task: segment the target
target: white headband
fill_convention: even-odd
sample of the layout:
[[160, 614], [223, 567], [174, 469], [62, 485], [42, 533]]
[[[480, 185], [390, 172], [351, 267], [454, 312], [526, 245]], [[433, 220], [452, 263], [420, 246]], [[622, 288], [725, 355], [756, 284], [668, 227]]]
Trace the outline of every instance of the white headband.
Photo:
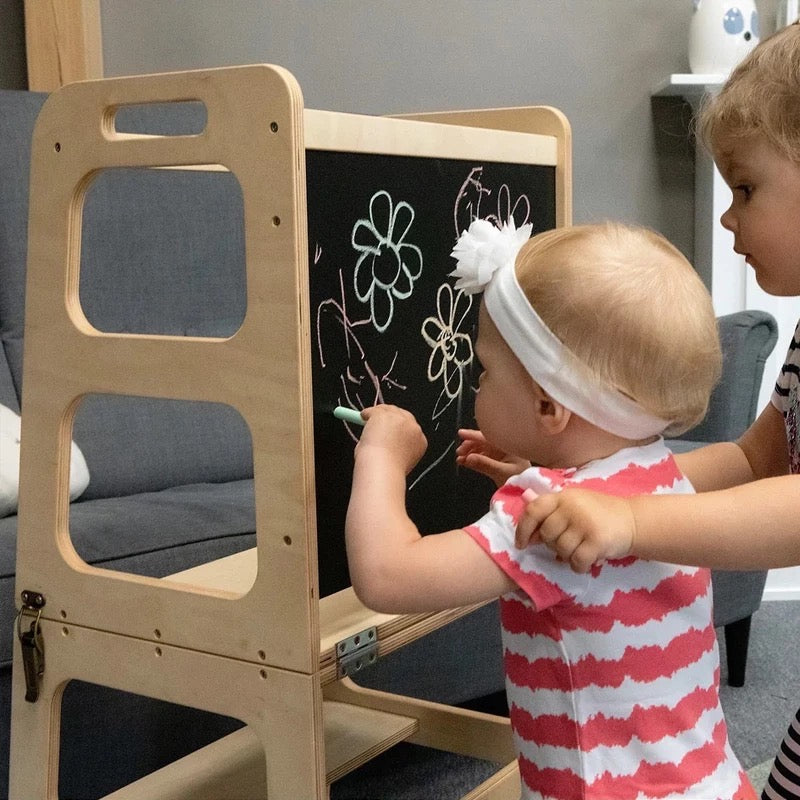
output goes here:
[[670, 423], [646, 411], [632, 399], [602, 382], [553, 334], [530, 304], [516, 278], [515, 259], [520, 248], [530, 236], [532, 225], [528, 224], [517, 230], [512, 219], [499, 229], [486, 220], [475, 220], [460, 237], [451, 254], [459, 262], [451, 275], [458, 278], [455, 287], [470, 295], [485, 290], [484, 299], [487, 311], [508, 345], [534, 380], [554, 399], [579, 416], [602, 429], [627, 439], [643, 439], [663, 432]]

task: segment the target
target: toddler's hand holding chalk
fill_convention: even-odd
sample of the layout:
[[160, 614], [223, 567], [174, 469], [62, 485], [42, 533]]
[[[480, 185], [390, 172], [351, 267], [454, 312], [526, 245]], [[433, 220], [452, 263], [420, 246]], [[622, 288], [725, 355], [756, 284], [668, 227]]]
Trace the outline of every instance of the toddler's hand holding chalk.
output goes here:
[[390, 463], [401, 466], [407, 476], [424, 454], [427, 447], [426, 437], [412, 414], [404, 409], [388, 404], [380, 404], [363, 409], [364, 418], [361, 424], [368, 423], [355, 448], [356, 459], [369, 458], [373, 460], [378, 457], [384, 465]]

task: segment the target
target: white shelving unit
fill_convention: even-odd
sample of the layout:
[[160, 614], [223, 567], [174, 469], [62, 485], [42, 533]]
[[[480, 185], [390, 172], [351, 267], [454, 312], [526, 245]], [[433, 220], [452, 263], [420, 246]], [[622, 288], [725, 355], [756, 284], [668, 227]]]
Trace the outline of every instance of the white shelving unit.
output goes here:
[[[769, 401], [776, 376], [781, 366], [800, 313], [800, 298], [779, 298], [768, 295], [757, 284], [752, 271], [747, 266], [744, 259], [733, 251], [733, 235], [721, 226], [720, 217], [730, 204], [731, 193], [706, 150], [699, 144], [696, 150], [694, 263], [710, 287], [716, 314], [721, 315], [744, 309], [761, 309], [772, 313], [778, 321], [779, 337], [775, 349], [766, 364], [759, 400], [759, 408], [763, 408]], [[685, 98], [696, 111], [704, 96], [712, 94], [720, 88], [726, 76], [713, 74], [672, 74], [653, 92], [654, 96], [679, 96]], [[800, 567], [770, 571], [763, 599], [800, 599]]]

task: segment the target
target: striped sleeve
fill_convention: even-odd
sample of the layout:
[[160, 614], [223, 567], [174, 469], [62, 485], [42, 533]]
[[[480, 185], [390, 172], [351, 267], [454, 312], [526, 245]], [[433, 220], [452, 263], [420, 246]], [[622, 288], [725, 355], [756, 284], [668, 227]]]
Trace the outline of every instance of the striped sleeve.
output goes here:
[[520, 550], [513, 545], [516, 525], [525, 505], [521, 495], [528, 488], [539, 494], [557, 491], [574, 486], [621, 497], [666, 492], [692, 492], [692, 487], [680, 472], [672, 455], [661, 440], [648, 446], [624, 449], [604, 459], [589, 463], [578, 469], [554, 470], [534, 467], [512, 478], [494, 494], [487, 514], [466, 530], [485, 551], [532, 601], [536, 609], [540, 611], [567, 600], [579, 600], [597, 575], [597, 568], [587, 574], [577, 574], [544, 545], [533, 545]]
[[516, 548], [514, 542], [515, 528], [525, 504], [521, 496], [526, 486], [508, 483], [496, 492], [492, 499], [489, 511], [473, 525], [466, 527], [467, 532], [534, 603], [535, 607], [540, 611], [567, 599], [574, 599], [582, 594], [587, 584], [588, 576], [575, 574], [568, 564], [557, 560], [555, 555], [546, 546], [539, 544], [520, 549]]
[[791, 388], [800, 382], [800, 320], [796, 327], [787, 352], [786, 358], [775, 385], [771, 400], [772, 404], [786, 416], [789, 395]]

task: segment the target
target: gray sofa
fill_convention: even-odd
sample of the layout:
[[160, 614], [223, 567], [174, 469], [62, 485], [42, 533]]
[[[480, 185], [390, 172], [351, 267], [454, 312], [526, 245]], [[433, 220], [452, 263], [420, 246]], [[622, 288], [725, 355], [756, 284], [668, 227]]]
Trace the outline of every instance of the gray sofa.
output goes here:
[[[86, 491], [70, 506], [70, 533], [78, 553], [91, 564], [158, 577], [255, 545], [251, 447], [247, 427], [234, 410], [201, 404], [126, 397], [92, 396], [84, 401], [75, 420], [74, 437], [86, 459], [91, 477]], [[221, 173], [122, 170], [97, 177], [87, 197], [83, 239], [80, 299], [89, 320], [101, 330], [225, 336], [235, 331], [245, 311], [241, 195], [234, 180]], [[71, 683], [64, 692], [59, 797], [82, 799], [101, 796], [235, 729], [238, 721], [85, 684]], [[492, 698], [486, 710], [502, 710], [503, 672], [496, 603], [384, 658], [359, 678], [366, 685], [448, 703], [481, 704], [481, 698]], [[22, 357], [30, 143], [34, 122], [45, 97], [35, 93], [0, 91], [0, 403], [18, 412], [22, 395]], [[7, 796], [13, 623], [18, 603], [15, 584], [16, 515], [0, 518], [0, 798]], [[157, 107], [133, 111], [128, 130], [137, 130], [137, 114], [147, 114], [146, 131], [192, 128], [172, 111], [164, 122]], [[761, 377], [739, 371], [744, 351], [737, 351], [725, 379], [741, 385], [749, 398]], [[742, 604], [740, 575], [733, 580], [731, 621], [750, 617], [754, 603]], [[320, 552], [322, 594], [326, 580], [338, 581], [329, 568], [336, 554]], [[718, 407], [724, 417], [739, 411], [739, 396], [724, 390], [717, 401], [730, 400], [730, 408]], [[696, 430], [697, 437], [728, 438], [730, 429]], [[755, 318], [737, 329], [741, 333], [766, 324]], [[740, 343], [752, 351], [753, 341], [747, 334]], [[164, 277], [166, 262], [177, 279]], [[750, 400], [740, 405], [753, 418]], [[195, 114], [190, 106], [180, 113]]]
[[[70, 533], [77, 551], [89, 564], [160, 577], [255, 545], [251, 446], [248, 428], [236, 411], [222, 406], [129, 397], [89, 396], [77, 413], [73, 436], [86, 459], [90, 475], [89, 487], [70, 507]], [[97, 176], [87, 196], [84, 216], [80, 300], [90, 323], [105, 331], [224, 336], [236, 331], [245, 313], [241, 191], [227, 173], [116, 170]], [[99, 797], [237, 728], [238, 721], [75, 682], [68, 684], [63, 702], [60, 798]], [[0, 403], [19, 413], [21, 397], [28, 182], [32, 129], [45, 95], [25, 92], [0, 91]], [[493, 604], [381, 662], [366, 679], [372, 686], [457, 704], [502, 690], [503, 678], [497, 609]], [[0, 519], [0, 798], [7, 796], [13, 623], [19, 601], [14, 584], [17, 518], [13, 514]], [[157, 108], [132, 109], [126, 123], [132, 131], [141, 122], [147, 132], [182, 131], [196, 123], [180, 117], [202, 112], [190, 106], [163, 116]], [[344, 546], [340, 542], [339, 566], [329, 567], [334, 554], [320, 553], [322, 594], [341, 579]]]

